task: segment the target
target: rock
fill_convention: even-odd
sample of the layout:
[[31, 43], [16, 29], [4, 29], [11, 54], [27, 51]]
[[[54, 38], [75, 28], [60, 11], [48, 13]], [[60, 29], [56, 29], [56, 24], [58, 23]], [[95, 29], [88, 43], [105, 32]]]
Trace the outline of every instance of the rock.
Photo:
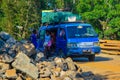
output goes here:
[[80, 65], [77, 70], [77, 72], [82, 72], [82, 68], [81, 70]]
[[2, 60], [1, 61], [5, 63], [11, 63], [13, 60], [13, 58], [7, 54], [3, 54], [2, 56]]
[[28, 41], [24, 39], [23, 38], [20, 42], [20, 43], [25, 44], [29, 42], [30, 41]]
[[76, 77], [76, 71], [74, 71], [68, 70], [70, 71], [66, 71], [66, 75], [73, 79], [74, 78]]
[[60, 75], [61, 67], [59, 71], [59, 68], [58, 71], [55, 67], [55, 69], [51, 70], [53, 75], [56, 77], [59, 77]]
[[55, 75], [51, 75], [50, 79], [51, 77], [51, 80], [62, 80], [62, 78], [54, 76]]
[[76, 73], [75, 76], [75, 78], [82, 78], [82, 77], [81, 73]]
[[8, 33], [4, 32], [0, 32], [0, 38], [5, 41], [9, 39], [11, 37]]
[[0, 74], [2, 73], [6, 73], [4, 72], [9, 69], [9, 64], [1, 63], [0, 64]]
[[38, 68], [34, 65], [31, 63], [30, 62], [30, 58], [27, 58], [29, 57], [24, 54], [25, 53], [19, 52], [15, 59], [15, 60], [12, 64], [13, 67], [25, 73], [31, 77], [35, 79], [39, 78], [38, 77]]
[[76, 78], [76, 71], [72, 71], [70, 70], [68, 71], [61, 71], [60, 73], [60, 77], [64, 77], [62, 78], [66, 77], [70, 77], [68, 78], [72, 79]]
[[21, 51], [27, 55], [27, 56], [32, 57], [34, 56], [35, 57], [34, 55], [37, 53], [33, 44], [31, 43], [29, 43], [23, 44], [19, 42], [15, 44], [15, 49], [17, 52], [21, 52]]
[[45, 65], [43, 64], [37, 63], [36, 65], [39, 71], [40, 70], [42, 69], [45, 68]]
[[[75, 78], [72, 80], [84, 80], [86, 79], [80, 78]], [[90, 80], [91, 80], [91, 79], [90, 78]]]
[[62, 80], [72, 80], [70, 77], [66, 77]]
[[76, 71], [77, 69], [72, 59], [70, 57], [65, 60], [68, 66], [69, 70]]
[[51, 72], [48, 68], [44, 68], [43, 70], [43, 74], [40, 74], [40, 78], [43, 78], [50, 77], [50, 76], [52, 73]]
[[45, 58], [44, 53], [40, 52], [38, 53], [37, 54], [35, 60], [36, 62], [45, 60]]
[[60, 72], [58, 72], [54, 71], [53, 74], [54, 76], [59, 77], [60, 76]]
[[57, 68], [52, 69], [57, 72], [61, 72], [61, 68], [59, 67], [55, 67]]
[[56, 80], [56, 76], [52, 75], [50, 76], [51, 80]]
[[20, 77], [21, 76], [17, 77], [17, 79], [15, 80], [24, 80]]
[[33, 79], [29, 77], [27, 78], [25, 79], [27, 80], [31, 80]]
[[16, 55], [16, 51], [11, 49], [8, 51], [8, 53], [13, 59]]
[[90, 71], [87, 72], [83, 72], [81, 73], [81, 77], [85, 80], [100, 80], [102, 79], [97, 79], [99, 78], [95, 79], [95, 75]]
[[52, 57], [51, 55], [48, 59], [50, 61], [54, 61], [55, 57], [56, 58], [55, 54], [52, 55], [51, 53]]
[[3, 45], [4, 47], [5, 42], [2, 40], [0, 40], [0, 50], [1, 52]]
[[6, 70], [5, 76], [8, 78], [17, 78], [16, 70], [14, 69], [8, 69], [10, 70]]
[[63, 71], [67, 71], [68, 70], [68, 66], [67, 63], [63, 63], [61, 66], [61, 68]]
[[82, 72], [81, 75], [83, 77], [87, 77], [95, 75], [90, 71], [88, 72]]
[[63, 58], [59, 58], [57, 56], [54, 60], [54, 61], [56, 64], [61, 63], [63, 63], [64, 59]]
[[68, 66], [64, 59], [62, 58], [58, 58], [58, 57], [54, 59], [55, 62], [58, 68], [59, 66], [63, 71], [67, 71], [68, 70]]
[[1, 76], [0, 79], [1, 80], [3, 80]]
[[53, 61], [49, 62], [48, 61], [47, 67], [50, 69], [54, 69], [56, 65]]
[[11, 44], [15, 44], [17, 42], [14, 38], [10, 37], [6, 42], [6, 43]]
[[66, 76], [66, 71], [61, 71], [60, 73], [60, 77], [65, 76]]
[[31, 43], [26, 43], [28, 44], [23, 44], [23, 45], [25, 48], [26, 52], [25, 52], [28, 56], [32, 56], [36, 54], [37, 53], [33, 44]]
[[50, 69], [51, 69], [55, 68], [55, 64], [52, 60], [51, 62], [44, 61], [39, 63], [38, 62], [37, 66], [39, 69], [39, 70], [43, 68], [47, 68], [46, 67]]
[[52, 80], [49, 78], [41, 78], [38, 80]]

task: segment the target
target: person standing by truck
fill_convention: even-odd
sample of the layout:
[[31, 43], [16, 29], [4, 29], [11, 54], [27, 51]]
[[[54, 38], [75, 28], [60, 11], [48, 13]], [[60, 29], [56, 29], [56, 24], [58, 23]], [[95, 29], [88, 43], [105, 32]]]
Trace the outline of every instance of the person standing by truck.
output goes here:
[[46, 57], [48, 57], [49, 54], [46, 53], [50, 51], [51, 43], [51, 37], [49, 31], [46, 31], [44, 45], [43, 43], [44, 48], [44, 52]]
[[37, 31], [34, 29], [30, 37], [31, 42], [32, 42], [35, 47], [36, 49], [38, 45], [37, 42]]

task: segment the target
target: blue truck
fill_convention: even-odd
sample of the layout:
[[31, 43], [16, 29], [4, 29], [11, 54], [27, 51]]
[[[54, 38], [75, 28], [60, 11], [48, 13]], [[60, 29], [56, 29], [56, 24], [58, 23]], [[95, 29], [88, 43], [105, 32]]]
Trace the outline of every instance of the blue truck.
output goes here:
[[[65, 22], [59, 22], [61, 23], [47, 25], [47, 28], [46, 26], [42, 26], [40, 30], [41, 31], [47, 31], [54, 32], [55, 34], [56, 39], [55, 40], [55, 50], [56, 54], [61, 56], [64, 57], [72, 57], [70, 58], [79, 57], [85, 57], [89, 59], [89, 61], [94, 61], [95, 59], [95, 54], [99, 54], [101, 50], [101, 49], [99, 45], [99, 40], [98, 35], [95, 31], [91, 24], [85, 23], [78, 21], [72, 21], [73, 19], [72, 17], [72, 20]], [[61, 35], [61, 31], [64, 31], [64, 35], [62, 37]]]

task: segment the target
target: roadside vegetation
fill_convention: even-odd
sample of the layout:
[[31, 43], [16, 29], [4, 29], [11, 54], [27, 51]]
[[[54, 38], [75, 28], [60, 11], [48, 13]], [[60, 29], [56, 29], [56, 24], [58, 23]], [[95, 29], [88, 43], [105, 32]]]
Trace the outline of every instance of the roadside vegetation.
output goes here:
[[67, 10], [78, 14], [82, 16], [82, 20], [83, 20], [93, 25], [96, 30], [96, 31], [101, 39], [120, 39], [120, 1], [118, 0], [0, 0], [0, 31], [5, 31], [9, 33], [19, 40], [23, 38], [28, 38], [30, 33], [30, 29], [33, 28], [37, 28], [40, 26], [41, 20], [41, 12], [42, 10], [61, 9]]

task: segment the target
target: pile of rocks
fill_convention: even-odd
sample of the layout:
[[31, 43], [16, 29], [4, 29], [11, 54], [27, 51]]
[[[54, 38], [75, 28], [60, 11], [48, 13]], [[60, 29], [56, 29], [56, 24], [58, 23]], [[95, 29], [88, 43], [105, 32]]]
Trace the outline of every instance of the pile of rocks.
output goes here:
[[[17, 41], [8, 34], [4, 32], [1, 32], [0, 35], [0, 80], [83, 80], [87, 77], [83, 73], [80, 67], [75, 63], [73, 61], [71, 58], [67, 58], [65, 59], [58, 57], [51, 57], [48, 59], [45, 58], [43, 53], [41, 52], [36, 51], [33, 45], [32, 44], [27, 42], [28, 41], [23, 41], [19, 42]], [[87, 76], [89, 76], [88, 74]]]
[[83, 77], [81, 75], [81, 68], [76, 65], [72, 60], [71, 58], [63, 59], [64, 58], [59, 58], [57, 57], [53, 59], [54, 58], [47, 59], [44, 61], [40, 61], [39, 63], [35, 63], [31, 62], [31, 60], [25, 53], [19, 52], [12, 62], [10, 63], [5, 63], [1, 61], [0, 64], [0, 79], [3, 80], [7, 79], [10, 80], [8, 79], [17, 80], [25, 80], [29, 78], [30, 80], [34, 79], [35, 80], [83, 80]]
[[45, 80], [43, 79], [52, 80], [83, 80], [83, 78], [81, 74], [82, 74], [82, 72], [81, 68], [76, 65], [72, 60], [73, 59], [69, 58], [65, 59], [56, 57], [56, 58], [53, 59], [55, 60], [52, 60], [40, 62], [36, 64], [38, 68], [39, 72], [39, 76], [41, 80], [42, 79]]

